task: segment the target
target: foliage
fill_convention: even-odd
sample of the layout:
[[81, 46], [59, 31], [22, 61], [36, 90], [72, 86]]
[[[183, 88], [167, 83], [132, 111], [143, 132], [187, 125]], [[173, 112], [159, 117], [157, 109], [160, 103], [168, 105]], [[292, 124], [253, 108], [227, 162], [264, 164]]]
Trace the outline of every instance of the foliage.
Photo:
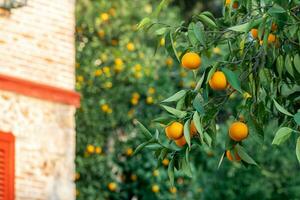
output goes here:
[[[76, 144], [76, 189], [78, 199], [130, 199], [134, 197], [139, 198], [147, 193], [147, 196], [142, 199], [174, 199], [187, 197], [187, 182], [183, 181], [181, 173], [174, 178], [180, 180], [175, 189], [170, 190], [171, 186], [168, 182], [167, 174], [163, 169], [164, 165], [153, 160], [151, 152], [146, 152], [141, 156], [132, 157], [133, 149], [141, 140], [141, 136], [135, 132], [135, 119], [139, 118], [146, 122], [161, 112], [154, 104], [176, 91], [179, 85], [188, 88], [196, 83], [190, 81], [192, 75], [187, 76], [185, 72], [175, 67], [173, 59], [167, 56], [163, 49], [158, 49], [154, 57], [154, 49], [158, 46], [164, 46], [164, 40], [157, 41], [153, 36], [136, 32], [136, 24], [146, 15], [152, 12], [152, 6], [149, 0], [134, 0], [126, 2], [121, 0], [108, 1], [104, 0], [93, 1], [79, 0], [76, 7], [77, 22], [76, 29], [76, 46], [77, 50], [76, 61], [76, 88], [82, 95], [81, 105], [76, 114], [76, 129], [77, 133]], [[163, 14], [166, 23], [178, 21], [178, 9], [172, 8], [172, 12]], [[159, 192], [153, 192], [153, 185], [159, 186]]]
[[[268, 173], [272, 166], [268, 169], [263, 169], [267, 159], [257, 162], [255, 156], [256, 152], [267, 153], [263, 148], [272, 148], [272, 151], [276, 151], [274, 146], [270, 147], [271, 142], [268, 138], [273, 137], [273, 145], [280, 145], [284, 142], [292, 142], [299, 161], [299, 142], [300, 68], [299, 58], [300, 34], [299, 26], [300, 20], [300, 2], [296, 0], [287, 1], [281, 0], [256, 0], [234, 1], [224, 0], [223, 17], [215, 18], [211, 13], [207, 11], [194, 15], [191, 21], [176, 25], [161, 24], [158, 15], [148, 17], [141, 21], [139, 28], [161, 33], [165, 36], [167, 52], [175, 59], [185, 65], [181, 59], [186, 52], [195, 52], [200, 55], [202, 62], [200, 69], [192, 71], [198, 83], [194, 89], [186, 89], [161, 102], [161, 107], [169, 114], [160, 121], [166, 128], [175, 121], [184, 124], [183, 136], [187, 143], [182, 148], [166, 137], [162, 128], [156, 129], [149, 140], [156, 145], [156, 155], [159, 160], [167, 155], [171, 157], [168, 173], [172, 184], [175, 169], [182, 171], [187, 175], [191, 175], [191, 168], [193, 168], [193, 160], [200, 151], [206, 148], [221, 148], [219, 164], [215, 163], [215, 167], [219, 167], [224, 159], [226, 150], [236, 152], [241, 159], [241, 164], [253, 170], [262, 169], [261, 173], [266, 176], [277, 176], [277, 172]], [[247, 139], [237, 140], [230, 136], [232, 131], [242, 134], [240, 128], [228, 131], [234, 121], [241, 121], [245, 123], [250, 133]], [[216, 71], [222, 72], [229, 86], [216, 91], [214, 84], [222, 85], [223, 79], [212, 79]], [[191, 137], [191, 121], [194, 122], [198, 133], [196, 137]], [[166, 6], [168, 2], [163, 0], [158, 10]], [[266, 129], [273, 120], [272, 131], [267, 132]], [[291, 172], [300, 170], [293, 164]], [[264, 193], [266, 199], [272, 197], [271, 193]], [[291, 154], [295, 152], [286, 150], [280, 153]], [[226, 131], [217, 130], [221, 125]], [[294, 158], [289, 157], [290, 162], [294, 162]], [[254, 169], [250, 165], [255, 165], [259, 168]], [[244, 128], [243, 132], [247, 135], [248, 131]], [[216, 55], [216, 48], [221, 53]], [[291, 199], [297, 197], [290, 194]], [[228, 199], [234, 198], [227, 194]], [[261, 179], [263, 184], [267, 179]], [[299, 184], [298, 179], [293, 184]], [[239, 192], [244, 190], [236, 188]], [[272, 157], [267, 158], [274, 161]], [[223, 137], [218, 136], [223, 133]]]

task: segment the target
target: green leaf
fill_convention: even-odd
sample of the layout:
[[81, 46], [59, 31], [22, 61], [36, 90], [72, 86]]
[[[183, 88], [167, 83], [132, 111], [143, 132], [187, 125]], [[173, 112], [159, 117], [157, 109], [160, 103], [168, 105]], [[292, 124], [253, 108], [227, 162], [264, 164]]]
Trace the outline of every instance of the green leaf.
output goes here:
[[186, 140], [187, 144], [188, 142], [189, 147], [191, 147], [191, 143], [190, 139], [191, 141], [190, 136], [190, 123], [191, 123], [190, 119], [186, 121], [184, 125], [184, 136]]
[[169, 106], [162, 105], [163, 108], [168, 112], [174, 115], [179, 118], [183, 118], [184, 117], [187, 115], [187, 112], [185, 111], [178, 110]]
[[197, 22], [193, 27], [193, 29], [195, 36], [200, 43], [201, 44], [205, 47], [206, 47], [206, 38], [203, 25], [201, 22]]
[[295, 68], [298, 72], [299, 74], [300, 72], [300, 58], [299, 54], [298, 54], [294, 56], [294, 64]]
[[194, 91], [198, 92], [198, 89], [199, 91], [203, 83], [205, 76], [205, 71], [202, 75], [195, 88]]
[[221, 157], [219, 161], [217, 169], [219, 169], [222, 163], [225, 156], [225, 152], [224, 152]]
[[285, 13], [286, 11], [286, 10], [277, 4], [273, 5], [268, 11], [268, 13], [272, 14], [281, 13]]
[[201, 99], [201, 95], [199, 94], [198, 94], [197, 95], [193, 101], [193, 106], [196, 110], [197, 111], [202, 115], [206, 114], [205, 113], [204, 107], [202, 106], [201, 101], [202, 103]]
[[154, 140], [152, 139], [150, 140], [145, 142], [139, 145], [135, 150], [133, 154], [133, 156], [137, 154], [144, 148], [148, 145], [154, 142]]
[[235, 148], [236, 148], [238, 154], [244, 162], [249, 163], [247, 164], [257, 165], [257, 163], [252, 159], [241, 145], [237, 144]]
[[176, 93], [170, 97], [162, 101], [162, 102], [166, 103], [164, 102], [170, 102], [177, 101], [185, 96], [187, 92], [186, 90], [180, 90], [180, 91]]
[[195, 125], [197, 131], [200, 135], [200, 140], [203, 145], [204, 141], [203, 139], [204, 137], [203, 131], [203, 128], [200, 121], [200, 117], [197, 111], [196, 111], [193, 116], [193, 121]]
[[151, 139], [152, 138], [152, 134], [151, 133], [141, 122], [137, 121], [137, 124], [143, 134], [147, 139]]
[[170, 180], [171, 186], [174, 186], [174, 157], [170, 162], [168, 168], [168, 175]]
[[213, 29], [217, 29], [217, 25], [216, 24], [212, 19], [205, 15], [203, 14], [201, 14], [198, 16], [200, 20], [201, 21], [206, 25]]
[[272, 143], [274, 145], [279, 145], [285, 142], [291, 135], [293, 131], [291, 128], [285, 127], [283, 127], [279, 129], [276, 133]]
[[285, 67], [289, 74], [294, 77], [294, 73], [293, 70], [294, 72], [293, 67], [291, 62], [291, 58], [288, 54], [285, 59]]
[[239, 25], [238, 25], [228, 28], [228, 30], [231, 30], [237, 32], [248, 33], [251, 29], [252, 28], [256, 26], [262, 22], [263, 18], [262, 18], [252, 21]]
[[[182, 168], [183, 172], [189, 177], [191, 178], [192, 177], [192, 173], [190, 165], [188, 160], [186, 156], [184, 156], [181, 158]], [[188, 153], [188, 148], [186, 150]]]
[[284, 63], [283, 65], [284, 61], [283, 56], [281, 55], [279, 56], [278, 57], [276, 61], [276, 68], [280, 78], [281, 77], [282, 77], [283, 70], [284, 68]]
[[152, 15], [157, 18], [158, 17], [160, 13], [164, 6], [165, 7], [169, 2], [169, 0], [162, 0], [155, 10]]
[[298, 137], [296, 145], [296, 155], [299, 162], [300, 164], [300, 137]]
[[298, 125], [299, 127], [300, 125], [300, 112], [297, 112], [294, 116], [294, 120]]
[[206, 143], [210, 148], [212, 144], [212, 139], [208, 133], [206, 132], [204, 132], [204, 139]]
[[161, 28], [155, 31], [155, 34], [161, 36], [159, 35], [164, 35], [168, 29], [166, 27], [162, 27], [164, 28]]
[[222, 68], [222, 70], [225, 74], [227, 79], [231, 86], [242, 94], [243, 94], [243, 92], [241, 88], [239, 79], [238, 78], [237, 74], [230, 70], [226, 68]]
[[174, 116], [170, 115], [166, 115], [158, 117], [151, 121], [158, 123], [160, 123], [166, 125], [171, 121], [176, 119]]
[[215, 73], [216, 69], [217, 69], [217, 65], [215, 64], [210, 70], [208, 74], [206, 83], [209, 83], [209, 81], [214, 73]]
[[147, 18], [142, 19], [139, 24], [138, 23], [137, 29], [140, 30], [144, 28], [149, 25], [152, 21], [149, 17], [145, 17]]
[[177, 50], [176, 49], [174, 44], [172, 32], [170, 31], [167, 35], [166, 33], [165, 40], [165, 47], [171, 57], [179, 62], [180, 62], [180, 61]]
[[275, 106], [277, 109], [278, 110], [282, 113], [289, 116], [293, 116], [293, 115], [279, 104], [277, 102], [275, 99], [273, 99]]

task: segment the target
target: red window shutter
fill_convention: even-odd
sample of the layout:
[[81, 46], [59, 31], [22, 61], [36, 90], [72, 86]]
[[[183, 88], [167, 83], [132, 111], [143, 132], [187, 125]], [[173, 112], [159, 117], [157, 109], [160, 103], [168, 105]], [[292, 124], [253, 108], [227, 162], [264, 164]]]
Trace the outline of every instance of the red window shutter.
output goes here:
[[14, 198], [14, 186], [15, 174], [14, 166], [15, 154], [14, 150], [15, 144], [15, 140], [13, 135], [9, 133], [6, 133], [0, 132], [0, 200], [13, 200]]

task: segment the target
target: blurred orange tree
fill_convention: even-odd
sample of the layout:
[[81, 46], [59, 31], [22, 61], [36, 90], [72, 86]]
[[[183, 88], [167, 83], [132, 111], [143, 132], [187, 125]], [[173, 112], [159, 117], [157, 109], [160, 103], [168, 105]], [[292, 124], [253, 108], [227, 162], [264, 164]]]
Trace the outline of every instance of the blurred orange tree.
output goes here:
[[[76, 88], [82, 95], [81, 105], [76, 114], [76, 129], [77, 133], [76, 146], [76, 193], [78, 199], [130, 199], [134, 197], [139, 198], [147, 194], [143, 199], [175, 199], [193, 195], [187, 193], [187, 182], [183, 180], [184, 174], [177, 175], [178, 184], [174, 188], [169, 184], [167, 174], [162, 168], [167, 167], [169, 162], [167, 157], [157, 165], [150, 152], [142, 156], [132, 157], [134, 147], [141, 143], [141, 135], [136, 132], [134, 123], [138, 117], [144, 122], [148, 121], [161, 112], [154, 104], [173, 93], [180, 87], [190, 88], [196, 86], [192, 79], [192, 75], [188, 75], [184, 70], [177, 67], [172, 58], [167, 56], [166, 52], [160, 49], [153, 51], [156, 47], [165, 45], [164, 37], [158, 40], [150, 34], [146, 35], [136, 32], [137, 23], [145, 16], [151, 13], [155, 2], [147, 0], [139, 0], [125, 1], [119, 0], [109, 1], [103, 0], [93, 1], [79, 0], [76, 7], [77, 22], [76, 27], [76, 46], [77, 50], [76, 61]], [[177, 23], [179, 19], [179, 9], [172, 7], [171, 12], [163, 14], [165, 23]]]
[[[182, 171], [187, 175], [192, 177], [192, 169], [190, 156], [194, 160], [200, 149], [211, 148], [220, 142], [222, 150], [220, 154], [219, 167], [226, 156], [229, 161], [236, 161], [245, 166], [254, 165], [261, 167], [251, 156], [250, 150], [263, 151], [264, 142], [268, 141], [272, 135], [272, 145], [279, 145], [290, 140], [293, 144], [294, 151], [289, 154], [296, 152], [295, 158], [300, 162], [300, 114], [299, 110], [300, 100], [300, 32], [299, 28], [300, 18], [300, 2], [296, 0], [287, 1], [281, 0], [266, 0], [224, 1], [223, 16], [219, 18], [215, 18], [212, 13], [207, 11], [194, 15], [190, 21], [177, 24], [165, 24], [160, 21], [159, 14], [169, 1], [163, 0], [154, 13], [140, 21], [139, 28], [149, 30], [164, 36], [166, 42], [165, 47], [171, 57], [180, 63], [182, 67], [191, 72], [197, 80], [196, 86], [192, 89], [182, 89], [160, 103], [161, 107], [167, 112], [155, 120], [164, 126], [152, 132], [140, 124], [141, 131], [147, 140], [136, 148], [135, 154], [149, 146], [156, 151], [155, 154], [158, 160], [162, 160], [167, 156], [172, 158], [168, 167], [168, 174], [172, 184], [174, 180], [174, 169]], [[222, 141], [217, 141], [220, 132], [227, 132], [226, 136], [221, 137]], [[272, 131], [265, 131], [272, 122]], [[294, 173], [298, 167], [290, 172]]]

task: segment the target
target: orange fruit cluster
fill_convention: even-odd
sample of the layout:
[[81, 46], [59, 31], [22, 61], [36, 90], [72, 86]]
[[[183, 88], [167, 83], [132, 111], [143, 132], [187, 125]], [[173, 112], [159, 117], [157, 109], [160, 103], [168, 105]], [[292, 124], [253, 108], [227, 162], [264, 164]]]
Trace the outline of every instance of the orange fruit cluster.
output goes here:
[[[268, 44], [272, 44], [280, 42], [278, 40], [278, 39], [275, 34], [271, 33], [268, 36]], [[261, 39], [258, 36], [258, 29], [256, 28], [252, 28], [254, 29], [251, 29], [250, 33], [253, 39]], [[271, 27], [271, 31], [274, 32], [276, 31], [278, 27], [277, 24], [273, 23], [272, 23]], [[259, 41], [260, 45], [263, 45], [263, 40], [261, 40]]]
[[[183, 124], [179, 122], [174, 122], [165, 128], [165, 132], [168, 139], [174, 140], [176, 145], [180, 147], [182, 147], [187, 143], [185, 137], [184, 138], [184, 133]], [[192, 137], [197, 134], [197, 130], [193, 121], [192, 121], [190, 125], [190, 133], [191, 137]]]

